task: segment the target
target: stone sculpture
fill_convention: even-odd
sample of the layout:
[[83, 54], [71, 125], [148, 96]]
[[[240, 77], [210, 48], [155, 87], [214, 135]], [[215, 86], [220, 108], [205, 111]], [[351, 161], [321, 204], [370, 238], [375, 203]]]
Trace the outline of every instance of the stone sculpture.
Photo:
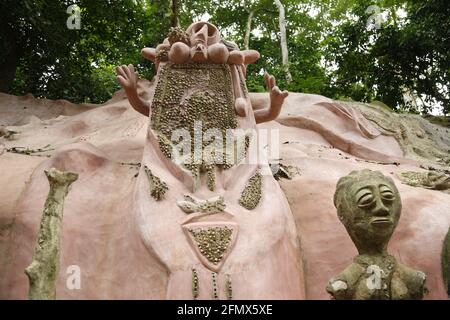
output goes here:
[[442, 253], [442, 274], [444, 282], [445, 287], [447, 291], [448, 296], [450, 297], [450, 227], [449, 230], [443, 242]]
[[50, 185], [49, 193], [44, 208], [36, 246], [33, 255], [33, 259], [30, 265], [26, 268], [25, 272], [29, 279], [30, 286], [29, 291], [29, 299], [34, 300], [52, 300], [56, 299], [56, 281], [59, 269], [60, 243], [60, 235], [63, 216], [64, 200], [69, 190], [70, 185], [78, 179], [78, 175], [71, 172], [62, 172], [53, 168], [45, 172]]
[[400, 218], [401, 210], [401, 202], [400, 195], [392, 179], [388, 178], [378, 171], [364, 170], [352, 172], [338, 181], [334, 198], [334, 202], [340, 219], [358, 250], [359, 255], [353, 259], [353, 263], [340, 274], [330, 280], [326, 289], [334, 299], [341, 300], [351, 299], [360, 300], [378, 299], [383, 300], [412, 299], [422, 299], [424, 294], [426, 277], [424, 273], [405, 266], [396, 261], [395, 257], [389, 254], [387, 250], [388, 243]]
[[407, 171], [405, 172], [401, 172], [397, 174], [397, 177], [404, 183], [411, 186], [418, 187], [450, 193], [450, 175], [441, 172], [429, 171], [420, 172], [412, 171]]
[[[239, 50], [237, 46], [222, 39], [216, 27], [206, 22], [193, 23], [187, 30], [172, 28], [164, 42], [155, 48], [142, 49], [143, 56], [154, 62], [157, 68], [157, 83], [151, 105], [137, 94], [137, 75], [132, 65], [117, 68], [118, 80], [124, 89], [133, 108], [150, 119], [141, 169], [135, 188], [135, 204], [134, 211], [137, 228], [149, 252], [156, 255], [169, 275], [166, 294], [167, 299], [229, 299], [233, 298], [290, 299], [303, 299], [305, 295], [302, 278], [300, 253], [294, 222], [287, 201], [271, 173], [267, 158], [258, 147], [255, 124], [273, 120], [279, 115], [283, 103], [288, 94], [277, 87], [273, 76], [265, 74], [265, 81], [270, 94], [269, 106], [254, 110], [245, 83], [246, 66], [259, 58], [259, 53], [253, 50]], [[248, 161], [253, 157], [257, 162]]]

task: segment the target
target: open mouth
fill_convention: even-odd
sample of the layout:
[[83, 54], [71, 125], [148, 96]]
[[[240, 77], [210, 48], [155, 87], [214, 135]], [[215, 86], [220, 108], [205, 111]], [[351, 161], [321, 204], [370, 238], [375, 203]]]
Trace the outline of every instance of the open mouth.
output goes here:
[[387, 218], [376, 218], [371, 221], [371, 224], [377, 226], [387, 226], [392, 224], [392, 223], [391, 219]]

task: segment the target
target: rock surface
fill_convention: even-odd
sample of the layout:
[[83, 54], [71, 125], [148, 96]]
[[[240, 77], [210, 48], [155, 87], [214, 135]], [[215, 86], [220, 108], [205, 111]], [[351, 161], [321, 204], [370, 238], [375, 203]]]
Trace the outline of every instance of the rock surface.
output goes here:
[[[0, 187], [0, 295], [0, 299], [27, 299], [28, 281], [24, 271], [31, 261], [48, 188], [44, 170], [52, 168], [79, 173], [79, 179], [73, 184], [65, 202], [61, 244], [61, 264], [57, 282], [57, 299], [165, 299], [168, 279], [166, 268], [144, 245], [130, 211], [133, 204], [133, 194], [149, 121], [131, 108], [123, 92], [119, 91], [111, 100], [102, 105], [78, 105], [65, 101], [40, 100], [30, 96], [18, 97], [0, 94], [0, 127], [4, 133], [0, 139]], [[429, 293], [424, 299], [447, 299], [447, 294], [442, 275], [441, 258], [442, 246], [450, 225], [450, 195], [444, 192], [403, 184], [398, 178], [401, 172], [437, 172], [448, 175], [450, 136], [446, 130], [416, 116], [393, 114], [379, 105], [335, 102], [322, 96], [290, 93], [278, 120], [259, 125], [260, 129], [279, 129], [281, 164], [291, 172], [292, 180], [280, 178], [279, 183], [287, 198], [294, 216], [303, 263], [303, 274], [292, 274], [293, 281], [303, 281], [307, 299], [330, 299], [325, 289], [329, 279], [348, 265], [357, 253], [345, 229], [339, 221], [333, 203], [333, 196], [337, 180], [354, 170], [370, 169], [380, 171], [394, 180], [402, 197], [403, 206], [402, 217], [389, 245], [389, 250], [399, 262], [425, 272]], [[81, 269], [81, 289], [69, 290], [66, 285], [67, 267], [77, 264]], [[148, 99], [153, 91], [152, 83], [142, 80], [139, 84], [142, 98]], [[263, 105], [268, 98], [267, 94], [251, 94]], [[239, 285], [233, 284], [233, 296], [239, 298]]]

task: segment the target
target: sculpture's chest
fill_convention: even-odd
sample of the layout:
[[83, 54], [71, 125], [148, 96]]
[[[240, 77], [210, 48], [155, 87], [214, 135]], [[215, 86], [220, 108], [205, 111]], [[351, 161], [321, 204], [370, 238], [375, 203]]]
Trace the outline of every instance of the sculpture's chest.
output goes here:
[[372, 268], [374, 265], [367, 267], [365, 273], [361, 275], [353, 295], [353, 299], [362, 300], [399, 300], [410, 299], [410, 296], [407, 285], [404, 281], [396, 268], [377, 268]]
[[193, 135], [194, 127], [200, 128], [203, 133], [209, 129], [222, 131], [237, 128], [237, 123], [234, 108], [234, 98], [230, 66], [223, 64], [195, 63], [188, 64], [168, 64], [162, 67], [152, 104], [151, 127], [170, 139], [173, 131], [179, 129], [186, 129]]

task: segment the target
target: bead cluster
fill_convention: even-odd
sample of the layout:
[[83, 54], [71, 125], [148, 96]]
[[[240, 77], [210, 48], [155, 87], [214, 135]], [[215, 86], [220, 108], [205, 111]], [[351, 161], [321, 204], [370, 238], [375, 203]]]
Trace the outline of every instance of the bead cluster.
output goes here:
[[218, 299], [218, 295], [217, 278], [217, 274], [213, 272], [212, 275], [212, 286], [213, 290], [212, 295], [214, 299]]
[[248, 181], [244, 189], [241, 194], [241, 196], [239, 200], [239, 204], [245, 208], [249, 210], [255, 209], [259, 203], [262, 195], [262, 175], [258, 170]]
[[157, 200], [157, 201], [162, 200], [165, 194], [168, 190], [168, 187], [166, 183], [152, 173], [150, 169], [146, 166], [144, 166], [144, 169], [146, 173], [149, 182], [150, 188], [150, 194], [153, 198]]
[[[199, 278], [197, 270], [194, 268], [192, 268], [192, 289], [193, 299], [195, 300], [199, 298]], [[211, 280], [212, 288], [211, 286], [212, 291], [211, 291], [213, 299], [219, 299], [218, 275], [218, 274], [212, 271], [211, 276]], [[231, 275], [226, 274], [225, 287], [225, 295], [228, 301], [233, 299], [233, 292], [231, 279]]]
[[225, 226], [223, 227], [212, 227], [205, 229], [201, 228], [196, 230], [190, 229], [189, 230], [196, 242], [200, 252], [208, 261], [216, 265], [223, 259], [224, 253], [227, 249], [231, 241], [233, 230]]
[[232, 286], [231, 277], [230, 275], [226, 275], [225, 292], [228, 300], [232, 300], [233, 293]]
[[169, 29], [168, 37], [167, 37], [169, 42], [171, 45], [177, 42], [182, 42], [186, 44], [190, 43], [189, 42], [189, 37], [187, 33], [182, 28], [178, 27], [173, 27]]
[[197, 271], [194, 267], [192, 270], [192, 290], [193, 298], [196, 299], [198, 298], [199, 294], [199, 280]]

